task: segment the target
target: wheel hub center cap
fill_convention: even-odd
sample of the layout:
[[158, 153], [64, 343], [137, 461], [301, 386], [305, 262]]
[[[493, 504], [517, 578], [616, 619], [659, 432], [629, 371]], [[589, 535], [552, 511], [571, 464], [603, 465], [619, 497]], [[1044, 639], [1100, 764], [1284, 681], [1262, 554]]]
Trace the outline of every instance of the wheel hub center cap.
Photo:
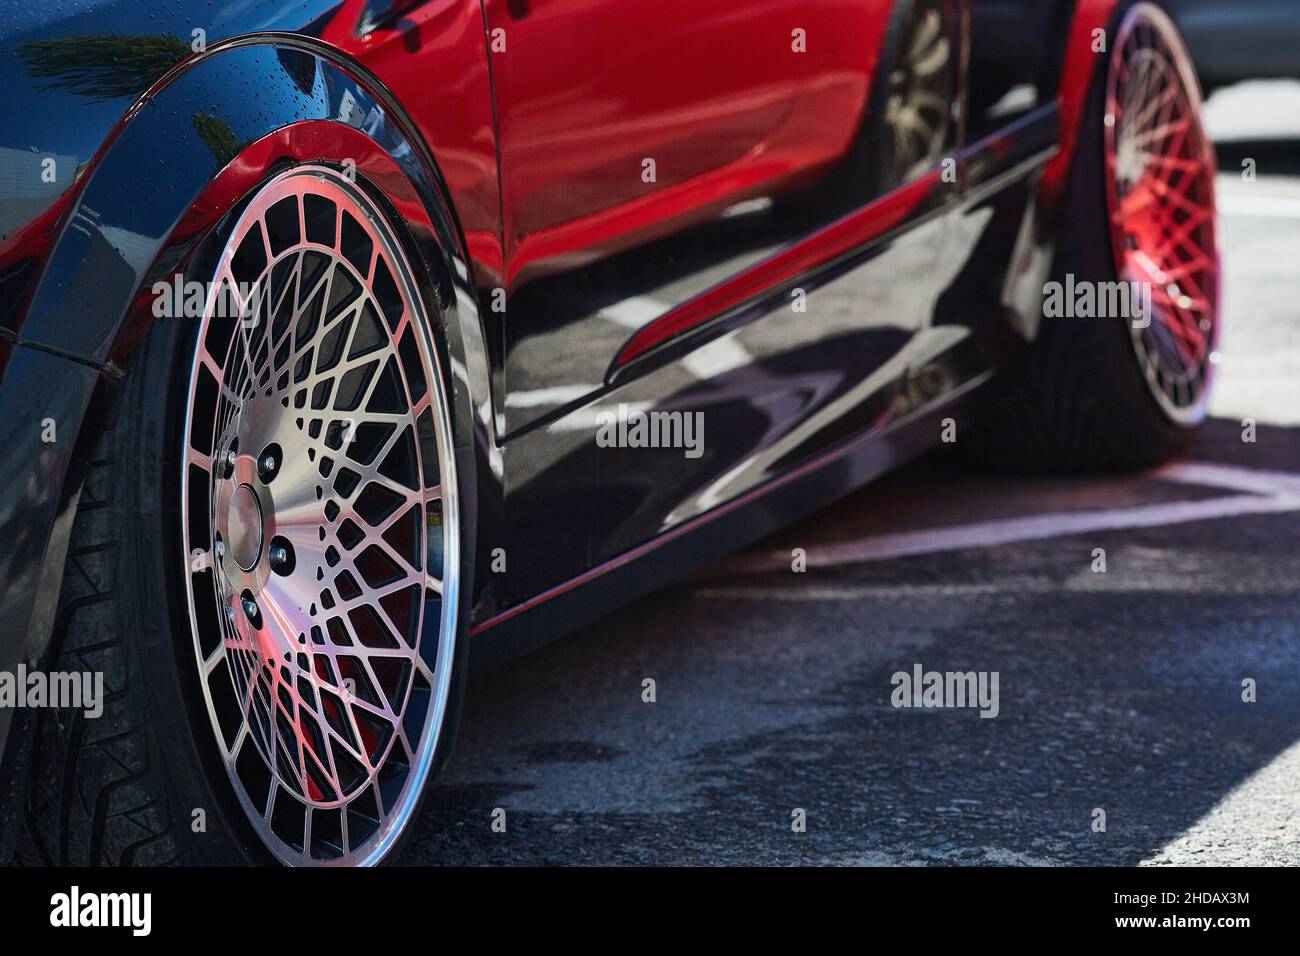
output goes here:
[[229, 542], [232, 557], [243, 571], [251, 571], [256, 565], [260, 557], [263, 543], [263, 518], [258, 496], [248, 484], [242, 484], [232, 493], [227, 519]]

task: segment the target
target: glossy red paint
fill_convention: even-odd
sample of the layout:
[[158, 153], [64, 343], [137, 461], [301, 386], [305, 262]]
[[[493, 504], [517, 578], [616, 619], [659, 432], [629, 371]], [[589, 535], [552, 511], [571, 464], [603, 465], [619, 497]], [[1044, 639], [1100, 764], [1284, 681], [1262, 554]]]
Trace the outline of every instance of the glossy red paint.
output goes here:
[[32, 256], [43, 259], [58, 232], [65, 214], [71, 209], [78, 194], [75, 183], [36, 218], [17, 230], [0, 244], [0, 271], [19, 259]]
[[[1063, 194], [1078, 146], [1080, 130], [1093, 80], [1105, 55], [1094, 50], [1096, 31], [1108, 31], [1120, 0], [1078, 0], [1067, 43], [1065, 60], [1058, 98], [1061, 118], [1061, 135], [1060, 150], [1045, 168], [1042, 190], [1048, 207], [1054, 207]], [[1106, 35], [1107, 49], [1111, 38]]]
[[[679, 229], [746, 198], [765, 194], [781, 183], [827, 168], [847, 151], [862, 113], [891, 4], [888, 0], [781, 0], [766, 4], [728, 0], [703, 5], [692, 0], [484, 0], [499, 127], [507, 289], [536, 276], [590, 262]], [[654, 159], [655, 181], [644, 181], [644, 161]], [[808, 52], [796, 52], [799, 30]]]
[[435, 0], [411, 6], [390, 23], [359, 37], [356, 28], [365, 0], [348, 0], [322, 29], [321, 39], [357, 60], [374, 73], [395, 96], [435, 155], [465, 236], [478, 286], [499, 286], [503, 272], [502, 235], [496, 132], [493, 120], [491, 75], [484, 51], [484, 21], [478, 0]]
[[613, 362], [614, 371], [660, 345], [747, 302], [779, 288], [799, 276], [828, 264], [887, 235], [928, 207], [941, 183], [941, 172], [936, 169], [890, 193], [876, 202], [791, 246], [645, 326], [626, 343]]
[[[423, 139], [434, 152], [465, 239], [476, 282], [485, 287], [500, 285], [503, 273], [502, 234], [496, 134], [493, 118], [491, 78], [483, 51], [483, 17], [477, 0], [431, 0], [415, 7], [393, 23], [360, 37], [355, 28], [366, 0], [345, 0], [319, 28], [320, 39], [369, 68], [394, 95]], [[19, 259], [33, 256], [43, 261], [80, 194], [81, 188], [140, 106], [204, 58], [221, 54], [231, 43], [214, 43], [205, 53], [184, 60], [160, 76], [110, 130], [93, 157], [78, 170], [77, 181], [33, 221], [13, 233], [0, 246], [0, 270]], [[237, 158], [234, 167], [257, 161], [259, 144], [254, 144], [249, 155]], [[222, 173], [228, 183], [234, 171]]]
[[[75, 185], [66, 191], [41, 214], [0, 243], [0, 275], [20, 265], [23, 260], [31, 259], [38, 263], [43, 262], [48, 254], [79, 194], [79, 189]], [[6, 336], [11, 336], [17, 341], [22, 341], [22, 321], [35, 288], [35, 282], [29, 282], [26, 287], [19, 290], [19, 301], [5, 304], [10, 307], [13, 327], [9, 327], [10, 316], [6, 316], [6, 324], [0, 325], [0, 345]], [[5, 364], [0, 360], [0, 374]]]

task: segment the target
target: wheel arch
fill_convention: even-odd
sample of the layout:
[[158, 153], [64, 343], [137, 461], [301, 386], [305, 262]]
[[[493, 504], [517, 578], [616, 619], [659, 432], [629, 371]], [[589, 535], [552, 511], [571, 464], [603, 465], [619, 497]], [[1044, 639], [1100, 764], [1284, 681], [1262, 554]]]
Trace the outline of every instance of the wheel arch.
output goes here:
[[[76, 510], [102, 395], [112, 388], [154, 322], [189, 320], [154, 316], [151, 289], [176, 275], [206, 283], [210, 239], [229, 223], [256, 188], [286, 165], [312, 161], [356, 168], [358, 177], [377, 190], [428, 277], [431, 321], [442, 324], [448, 356], [448, 387], [454, 409], [455, 453], [463, 483], [464, 535], [471, 555], [478, 537], [477, 514], [499, 515], [500, 490], [487, 459], [495, 445], [488, 408], [490, 377], [468, 247], [434, 150], [385, 87], [366, 69], [325, 44], [292, 33], [226, 40], [178, 67], [141, 97], [111, 132], [76, 186], [22, 321], [23, 343], [16, 349], [25, 363], [64, 370], [77, 377], [76, 401], [59, 399], [58, 433], [70, 451], [58, 457], [57, 472], [42, 477], [58, 506], [41, 511], [38, 533], [47, 544], [37, 568], [43, 586], [56, 588]], [[51, 615], [33, 612], [20, 622], [8, 658], [40, 663], [47, 655], [54, 630]], [[36, 410], [41, 404], [13, 375], [5, 375], [2, 406]], [[466, 613], [479, 602], [480, 573], [466, 581]], [[0, 742], [6, 765], [22, 759], [3, 738]]]
[[[83, 176], [51, 250], [22, 325], [24, 340], [98, 364], [112, 375], [153, 316], [137, 314], [140, 294], [190, 261], [203, 242], [256, 187], [284, 164], [315, 161], [352, 166], [382, 190], [419, 246], [420, 260], [430, 271], [439, 310], [481, 334], [476, 291], [469, 276], [468, 246], [436, 154], [457, 144], [431, 147], [394, 97], [372, 73], [331, 46], [296, 34], [267, 34], [224, 41], [170, 72], [138, 99], [110, 134]], [[487, 371], [469, 356], [466, 374], [486, 383]]]

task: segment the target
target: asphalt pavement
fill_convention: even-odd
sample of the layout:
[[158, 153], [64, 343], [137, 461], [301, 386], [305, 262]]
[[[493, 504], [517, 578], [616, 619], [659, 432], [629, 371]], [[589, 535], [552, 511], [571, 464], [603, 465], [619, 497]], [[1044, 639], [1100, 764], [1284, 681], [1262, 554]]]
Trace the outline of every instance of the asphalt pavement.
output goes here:
[[[457, 752], [430, 794], [400, 862], [414, 864], [1300, 864], [1300, 350], [1300, 83], [1244, 85], [1218, 93], [1208, 107], [1220, 151], [1226, 321], [1213, 419], [1183, 461], [1156, 473], [1098, 480], [990, 479], [929, 457], [750, 549], [471, 684]], [[922, 672], [998, 674], [997, 717], [985, 720], [978, 707], [896, 707], [896, 687], [919, 666]], [[1255, 424], [1255, 442], [1242, 441], [1246, 418]], [[807, 569], [790, 567], [799, 548]]]

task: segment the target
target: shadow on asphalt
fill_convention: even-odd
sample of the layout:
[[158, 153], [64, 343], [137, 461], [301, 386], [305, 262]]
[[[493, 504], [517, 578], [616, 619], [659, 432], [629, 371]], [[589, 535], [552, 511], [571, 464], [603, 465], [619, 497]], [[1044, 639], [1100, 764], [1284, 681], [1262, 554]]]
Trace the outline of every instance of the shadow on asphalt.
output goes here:
[[[1033, 863], [1134, 865], [1183, 833], [1235, 787], [1298, 741], [1300, 706], [1296, 693], [1300, 514], [1288, 513], [1081, 536], [818, 571], [731, 580], [718, 597], [695, 579], [659, 593], [473, 683], [459, 745], [442, 782], [434, 786], [403, 859], [406, 863], [515, 864]], [[1002, 713], [988, 721], [971, 711], [894, 709], [889, 703], [891, 674], [919, 662], [928, 670], [999, 671]], [[1300, 471], [1300, 429], [1259, 428], [1255, 445], [1242, 445], [1240, 423], [1214, 421], [1201, 433], [1187, 458], [1264, 469]], [[970, 479], [932, 457], [887, 480], [959, 483]], [[871, 508], [884, 499], [873, 486], [827, 509]], [[507, 810], [507, 833], [494, 834], [488, 825], [497, 806]], [[1089, 572], [1094, 547], [1107, 549], [1107, 574]], [[1259, 703], [1240, 701], [1244, 677], [1257, 681]], [[808, 832], [792, 834], [790, 812], [807, 810]], [[657, 680], [657, 703], [639, 699], [645, 676]], [[1094, 808], [1106, 810], [1107, 832], [1091, 832]], [[776, 537], [798, 541], [798, 525]]]

